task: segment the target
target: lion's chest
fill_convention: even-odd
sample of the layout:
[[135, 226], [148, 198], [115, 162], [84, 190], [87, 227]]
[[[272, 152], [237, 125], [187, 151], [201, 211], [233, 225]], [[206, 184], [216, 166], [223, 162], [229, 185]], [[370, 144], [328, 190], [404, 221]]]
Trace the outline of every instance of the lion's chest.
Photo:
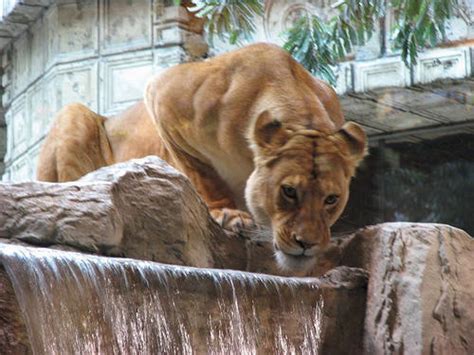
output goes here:
[[213, 166], [219, 175], [226, 183], [233, 193], [235, 203], [239, 209], [245, 210], [247, 209], [244, 197], [244, 193], [247, 180], [253, 170], [253, 163], [247, 159], [236, 155], [231, 156], [224, 154], [221, 156], [216, 156], [211, 159]]

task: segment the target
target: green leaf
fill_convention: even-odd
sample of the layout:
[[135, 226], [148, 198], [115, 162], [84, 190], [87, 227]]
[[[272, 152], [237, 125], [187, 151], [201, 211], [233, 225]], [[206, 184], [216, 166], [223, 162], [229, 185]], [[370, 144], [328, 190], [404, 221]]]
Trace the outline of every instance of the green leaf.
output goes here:
[[237, 41], [239, 34], [237, 31], [232, 31], [230, 34], [229, 42], [232, 44], [235, 44]]
[[223, 40], [226, 40], [233, 44], [239, 44], [244, 40], [250, 40], [256, 31], [255, 20], [259, 17], [263, 17], [263, 0], [247, 0], [243, 1], [231, 0], [223, 0], [219, 1], [213, 0], [193, 0], [194, 5], [187, 8], [198, 16], [206, 19], [206, 30], [210, 42], [213, 43], [213, 37], [216, 35]]

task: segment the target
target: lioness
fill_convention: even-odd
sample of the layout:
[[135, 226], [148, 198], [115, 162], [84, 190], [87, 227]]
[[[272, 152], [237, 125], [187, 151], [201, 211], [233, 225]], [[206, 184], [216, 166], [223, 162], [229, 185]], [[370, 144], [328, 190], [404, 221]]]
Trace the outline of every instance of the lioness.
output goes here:
[[42, 148], [37, 175], [40, 180], [61, 181], [75, 179], [92, 170], [104, 165], [150, 154], [159, 155], [188, 176], [209, 207], [214, 218], [226, 228], [256, 224], [271, 227], [277, 260], [280, 266], [293, 272], [303, 274], [314, 265], [316, 255], [327, 246], [330, 238], [330, 229], [342, 212], [348, 200], [350, 181], [359, 163], [366, 153], [366, 136], [360, 126], [351, 122], [345, 124], [337, 96], [327, 84], [314, 78], [284, 50], [270, 44], [256, 44], [201, 62], [178, 65], [162, 72], [151, 80], [145, 90], [145, 104], [139, 103], [118, 118], [106, 119], [77, 104], [66, 107], [58, 116], [54, 125]]

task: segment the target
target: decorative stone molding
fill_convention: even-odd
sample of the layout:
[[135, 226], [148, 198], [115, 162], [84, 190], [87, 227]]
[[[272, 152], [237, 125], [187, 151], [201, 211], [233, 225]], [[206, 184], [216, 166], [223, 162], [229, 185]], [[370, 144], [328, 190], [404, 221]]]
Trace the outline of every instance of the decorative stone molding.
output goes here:
[[139, 51], [141, 52], [130, 53], [108, 57], [101, 63], [100, 86], [101, 84], [100, 95], [100, 102], [104, 105], [100, 110], [106, 115], [111, 115], [119, 112], [142, 98], [145, 85], [153, 73], [153, 59], [151, 50]]
[[25, 89], [28, 84], [30, 71], [30, 63], [32, 62], [30, 59], [30, 55], [28, 55], [29, 47], [27, 33], [23, 33], [13, 44], [12, 61], [15, 65], [12, 77], [12, 94], [15, 96], [21, 91]]
[[55, 63], [67, 62], [68, 61], [88, 58], [98, 54], [98, 35], [97, 31], [98, 13], [96, 0], [85, 0], [77, 2], [75, 1], [62, 2], [52, 6], [50, 10], [50, 16], [48, 20], [49, 28], [49, 33], [50, 53], [50, 59]]
[[29, 120], [27, 119], [26, 106], [26, 101], [24, 97], [22, 97], [13, 103], [10, 110], [6, 114], [6, 121], [8, 129], [7, 131], [9, 144], [7, 154], [5, 158], [6, 162], [10, 159], [23, 153], [28, 147], [28, 139], [30, 132]]
[[470, 76], [471, 70], [471, 53], [469, 48], [462, 47], [460, 48], [436, 49], [421, 53], [418, 62], [414, 68], [414, 74], [413, 76], [415, 85], [419, 83], [424, 84], [431, 82], [435, 80], [450, 78], [450, 79], [459, 78]]
[[95, 60], [91, 60], [74, 63], [61, 65], [55, 69], [55, 76], [56, 88], [55, 97], [57, 105], [55, 111], [59, 110], [60, 108], [68, 103], [75, 102], [82, 102], [93, 110], [98, 110], [97, 94], [98, 90], [98, 85], [97, 81], [98, 73], [98, 62]]
[[373, 61], [361, 62], [354, 62], [353, 65], [354, 89], [355, 92], [360, 92], [388, 86], [386, 85], [403, 87], [411, 84], [410, 76], [410, 72], [399, 57], [391, 57], [387, 58], [381, 58]]
[[153, 56], [154, 68], [156, 72], [168, 67], [181, 63], [186, 61], [187, 55], [186, 51], [181, 47], [172, 47], [168, 48], [163, 48], [155, 49]]
[[183, 7], [179, 6], [171, 6], [167, 7], [162, 4], [159, 6], [155, 6], [153, 21], [154, 43], [154, 47], [183, 47], [187, 54], [179, 61], [181, 62], [201, 58], [208, 52], [208, 45], [204, 40], [202, 35], [203, 29], [203, 20], [196, 17]]
[[47, 101], [45, 91], [41, 81], [29, 88], [26, 94], [27, 102], [27, 110], [29, 117], [31, 121], [31, 128], [30, 137], [31, 141], [36, 142], [43, 138], [44, 133], [48, 127], [48, 118], [52, 116], [50, 115], [52, 110], [49, 109], [49, 104]]
[[30, 179], [31, 174], [29, 160], [28, 162], [27, 156], [23, 156], [15, 161], [12, 165], [10, 174], [15, 177], [15, 180], [20, 182], [27, 181]]
[[336, 84], [335, 89], [337, 94], [341, 95], [345, 93], [353, 90], [352, 66], [350, 62], [341, 62], [335, 70], [336, 74]]
[[308, 14], [316, 14], [323, 19], [327, 19], [336, 13], [330, 6], [331, 1], [318, 0], [304, 1], [290, 1], [286, 0], [282, 1], [271, 0], [265, 2], [263, 29], [266, 40], [279, 44], [283, 44], [281, 34], [287, 30], [301, 17]]
[[45, 7], [49, 6], [51, 2], [50, 0], [29, 0], [25, 1], [13, 0], [2, 0], [0, 3], [0, 49], [7, 45], [15, 38], [28, 29], [29, 25], [37, 19], [41, 14]]
[[135, 0], [99, 0], [100, 5], [101, 37], [100, 39], [101, 53], [107, 54], [114, 53], [120, 53], [124, 51], [138, 50], [150, 47], [152, 42], [152, 31], [150, 27], [151, 6], [149, 1]]
[[46, 68], [48, 57], [48, 29], [45, 25], [44, 18], [40, 17], [37, 21], [33, 23], [31, 29], [27, 32], [27, 36], [29, 40], [31, 55], [30, 55], [32, 59], [30, 63], [30, 80], [32, 81], [38, 79], [44, 72]]

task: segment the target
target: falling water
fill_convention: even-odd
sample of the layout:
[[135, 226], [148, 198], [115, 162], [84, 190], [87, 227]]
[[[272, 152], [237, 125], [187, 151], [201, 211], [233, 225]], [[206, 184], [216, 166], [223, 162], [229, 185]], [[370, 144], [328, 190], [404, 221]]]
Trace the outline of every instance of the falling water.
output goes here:
[[171, 354], [313, 354], [318, 353], [322, 326], [322, 296], [314, 280], [292, 279], [229, 271], [200, 269], [165, 265], [150, 262], [100, 257], [68, 252], [6, 245], [0, 248], [0, 260], [10, 277], [27, 325], [30, 341], [35, 354], [156, 354], [160, 353]]

